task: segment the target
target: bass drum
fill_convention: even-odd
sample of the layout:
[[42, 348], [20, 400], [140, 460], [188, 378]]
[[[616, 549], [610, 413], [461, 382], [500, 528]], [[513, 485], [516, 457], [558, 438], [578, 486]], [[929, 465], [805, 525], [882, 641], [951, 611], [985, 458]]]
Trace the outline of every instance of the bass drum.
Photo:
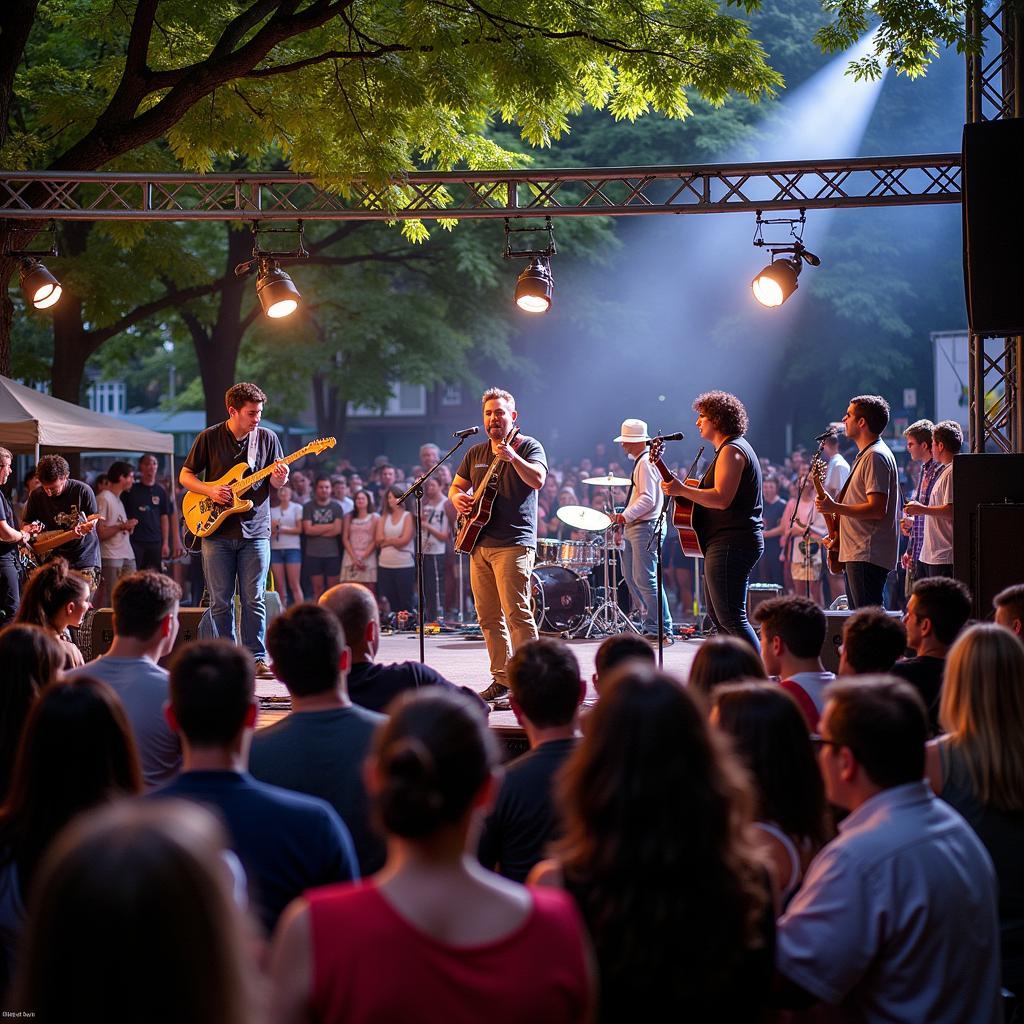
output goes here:
[[540, 633], [559, 634], [574, 631], [584, 623], [591, 604], [590, 586], [586, 577], [570, 569], [555, 565], [539, 565], [531, 572], [531, 607]]

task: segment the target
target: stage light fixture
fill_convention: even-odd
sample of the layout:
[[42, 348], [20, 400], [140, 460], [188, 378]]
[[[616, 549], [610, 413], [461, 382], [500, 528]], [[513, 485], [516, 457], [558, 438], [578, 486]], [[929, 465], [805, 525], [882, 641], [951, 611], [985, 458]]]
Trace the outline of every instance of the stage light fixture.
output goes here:
[[[544, 227], [512, 227], [508, 218], [504, 221], [505, 239], [504, 259], [528, 259], [531, 263], [518, 275], [514, 295], [516, 305], [525, 312], [536, 314], [546, 313], [551, 307], [553, 295], [553, 278], [550, 259], [557, 251], [550, 217], [546, 217]], [[515, 250], [512, 246], [511, 236], [515, 233], [533, 233], [546, 231], [548, 244], [542, 249]]]
[[27, 301], [36, 309], [45, 309], [57, 304], [62, 294], [62, 287], [59, 281], [38, 258], [27, 256], [22, 258], [19, 267], [20, 285]]
[[[235, 275], [241, 277], [257, 273], [256, 290], [263, 312], [268, 318], [281, 319], [295, 312], [301, 301], [301, 295], [289, 274], [280, 268], [280, 262], [307, 259], [309, 255], [303, 245], [303, 223], [299, 220], [297, 228], [261, 228], [257, 222], [253, 224], [254, 247], [251, 259], [235, 266]], [[259, 240], [261, 234], [276, 233], [297, 233], [299, 237], [298, 248], [287, 251], [275, 251], [265, 250], [260, 247]]]
[[767, 307], [776, 307], [785, 302], [798, 286], [797, 279], [802, 265], [799, 259], [779, 258], [767, 266], [752, 280], [753, 293], [758, 302]]
[[[817, 267], [821, 259], [804, 247], [802, 239], [806, 219], [805, 210], [801, 209], [799, 218], [780, 218], [764, 219], [760, 210], [756, 211], [757, 219], [753, 244], [757, 247], [768, 247], [771, 254], [771, 262], [753, 278], [751, 285], [754, 297], [761, 304], [771, 309], [780, 306], [798, 289], [798, 278], [804, 262]], [[764, 224], [785, 224], [789, 226], [790, 238], [783, 242], [775, 243], [767, 241], [762, 237]]]

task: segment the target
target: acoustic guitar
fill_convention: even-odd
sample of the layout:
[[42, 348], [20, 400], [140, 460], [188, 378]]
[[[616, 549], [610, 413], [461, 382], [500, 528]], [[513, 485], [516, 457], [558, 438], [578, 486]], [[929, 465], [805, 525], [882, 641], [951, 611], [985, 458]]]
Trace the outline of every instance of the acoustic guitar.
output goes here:
[[[828, 554], [828, 570], [834, 575], [841, 575], [845, 564], [839, 560], [839, 516], [832, 513], [822, 513], [828, 530], [828, 536], [822, 539], [821, 543], [826, 547]], [[817, 458], [812, 461], [810, 472], [812, 482], [818, 497], [825, 498], [831, 497], [824, 488], [824, 481], [827, 470], [827, 464], [822, 460]]]
[[[685, 556], [694, 558], [703, 557], [703, 553], [698, 536], [693, 527], [694, 502], [686, 498], [677, 496], [673, 498], [672, 523], [677, 532], [682, 550]], [[665, 482], [672, 482], [675, 478], [662, 459], [665, 443], [664, 439], [659, 436], [652, 440], [650, 446], [650, 460]], [[684, 483], [689, 486], [699, 487], [700, 479], [687, 475]], [[700, 452], [690, 471], [696, 466]]]
[[[216, 532], [231, 516], [246, 512], [253, 508], [253, 502], [244, 498], [245, 492], [267, 478], [273, 472], [274, 464], [247, 475], [249, 465], [241, 461], [219, 479], [205, 482], [214, 486], [229, 486], [234, 500], [231, 505], [220, 504], [204, 494], [188, 490], [182, 498], [182, 514], [188, 531], [197, 542]], [[313, 441], [279, 461], [290, 463], [308, 454], [318, 454], [335, 446], [336, 442], [334, 436]], [[194, 550], [186, 537], [186, 546]]]
[[[478, 488], [474, 489], [473, 504], [469, 512], [457, 518], [456, 529], [455, 550], [462, 553], [471, 553], [485, 527], [490, 520], [504, 462], [495, 454]], [[519, 426], [513, 426], [503, 443], [509, 445], [514, 441], [519, 432]]]
[[[49, 555], [62, 545], [79, 538], [74, 529], [59, 531], [46, 531], [37, 533], [29, 545], [19, 544], [19, 551], [26, 569], [36, 568], [47, 560]], [[104, 517], [97, 513], [82, 518], [79, 525], [84, 524], [104, 521]]]

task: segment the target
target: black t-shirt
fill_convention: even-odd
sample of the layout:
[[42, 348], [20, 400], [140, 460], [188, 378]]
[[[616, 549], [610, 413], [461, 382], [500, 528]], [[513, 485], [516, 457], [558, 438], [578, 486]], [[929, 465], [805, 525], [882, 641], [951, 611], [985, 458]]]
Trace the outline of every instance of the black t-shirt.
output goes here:
[[[480, 535], [478, 545], [482, 547], [501, 547], [522, 546], [536, 549], [537, 523], [537, 491], [524, 481], [510, 464], [503, 463], [498, 481], [497, 491], [490, 519]], [[490, 441], [470, 447], [457, 470], [457, 476], [471, 481], [474, 489], [478, 487], [486, 473], [493, 458]], [[513, 443], [513, 449], [525, 460], [547, 466], [546, 455], [538, 440], [521, 434]]]
[[558, 835], [559, 821], [552, 798], [553, 778], [576, 745], [574, 738], [546, 742], [509, 763], [493, 810], [486, 821], [479, 845], [479, 858], [483, 866], [499, 872], [513, 881], [524, 882], [531, 869], [543, 858], [547, 844]]
[[403, 692], [425, 686], [434, 685], [461, 690], [432, 668], [419, 662], [406, 661], [387, 665], [368, 662], [358, 662], [353, 664], [347, 680], [349, 695], [353, 703], [373, 711], [383, 712], [394, 698]]
[[[41, 487], [37, 487], [29, 496], [24, 515], [24, 522], [41, 521], [47, 530], [69, 530], [81, 521], [81, 517], [97, 513], [97, 505], [95, 495], [91, 488], [81, 481], [69, 478], [61, 493], [53, 497], [48, 496]], [[52, 553], [66, 558], [72, 569], [99, 568], [101, 562], [99, 540], [95, 529], [81, 538], [74, 539], [59, 547]]]
[[[208, 428], [198, 435], [183, 466], [208, 483], [220, 479], [239, 463], [246, 463], [248, 456], [249, 435], [237, 441], [225, 422]], [[269, 475], [256, 486], [246, 491], [242, 497], [253, 502], [253, 508], [247, 512], [229, 516], [215, 534], [220, 538], [251, 539], [269, 538], [271, 524], [269, 498]], [[284, 455], [279, 440], [272, 431], [258, 426], [257, 448], [254, 465], [244, 475], [264, 469]]]
[[[0, 492], [0, 521], [4, 521], [13, 529], [17, 529], [18, 525], [8, 498], [1, 490]], [[8, 542], [4, 541], [0, 541], [0, 558], [13, 554], [18, 549], [18, 541]]]
[[746, 461], [735, 496], [727, 509], [714, 509], [694, 504], [692, 522], [704, 551], [716, 540], [726, 539], [733, 545], [763, 549], [762, 526], [762, 479], [760, 462], [745, 437], [732, 437], [723, 443], [716, 453], [715, 460], [701, 479], [701, 488], [708, 489], [714, 486], [717, 460], [728, 446], [734, 446], [744, 454]]
[[[786, 506], [785, 502], [777, 498], [773, 503], [765, 502], [762, 510], [763, 526], [765, 531], [776, 528], [780, 522]], [[765, 539], [765, 559], [773, 558], [778, 561], [781, 548], [779, 535]]]
[[132, 542], [139, 544], [161, 544], [163, 539], [160, 521], [161, 516], [170, 514], [167, 492], [160, 484], [146, 485], [138, 481], [120, 496], [128, 518], [136, 518], [138, 523], [131, 535]]
[[938, 713], [945, 659], [932, 656], [921, 656], [897, 661], [890, 673], [908, 682], [917, 690], [925, 704], [928, 712], [930, 736], [934, 736], [939, 734]]

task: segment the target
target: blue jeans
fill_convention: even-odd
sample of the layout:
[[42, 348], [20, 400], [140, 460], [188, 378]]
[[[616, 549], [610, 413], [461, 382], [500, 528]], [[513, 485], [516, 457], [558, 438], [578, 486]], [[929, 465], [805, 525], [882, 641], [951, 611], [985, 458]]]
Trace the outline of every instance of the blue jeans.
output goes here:
[[[654, 531], [655, 522], [651, 520], [630, 523], [624, 527], [624, 546], [622, 554], [623, 576], [636, 607], [645, 607], [644, 632], [648, 634], [656, 634], [658, 630], [657, 615], [657, 578], [656, 565], [657, 547], [650, 544]], [[666, 596], [663, 589], [660, 595], [663, 627], [666, 634], [671, 634], [673, 626]]]
[[222, 538], [215, 536], [202, 539], [203, 566], [210, 600], [212, 621], [216, 636], [239, 641], [235, 631], [234, 598], [237, 583], [241, 609], [241, 644], [249, 650], [255, 660], [266, 661], [265, 637], [266, 627], [265, 591], [270, 562], [270, 538], [248, 539]]
[[883, 593], [889, 570], [881, 566], [867, 562], [846, 562], [844, 569], [849, 607], [852, 610], [870, 606], [883, 606]]
[[760, 558], [763, 550], [762, 546], [737, 545], [725, 539], [712, 542], [705, 553], [704, 564], [704, 582], [708, 613], [718, 630], [748, 641], [756, 652], [760, 653], [760, 646], [757, 634], [749, 622], [746, 609], [747, 601], [747, 590], [752, 569]]

